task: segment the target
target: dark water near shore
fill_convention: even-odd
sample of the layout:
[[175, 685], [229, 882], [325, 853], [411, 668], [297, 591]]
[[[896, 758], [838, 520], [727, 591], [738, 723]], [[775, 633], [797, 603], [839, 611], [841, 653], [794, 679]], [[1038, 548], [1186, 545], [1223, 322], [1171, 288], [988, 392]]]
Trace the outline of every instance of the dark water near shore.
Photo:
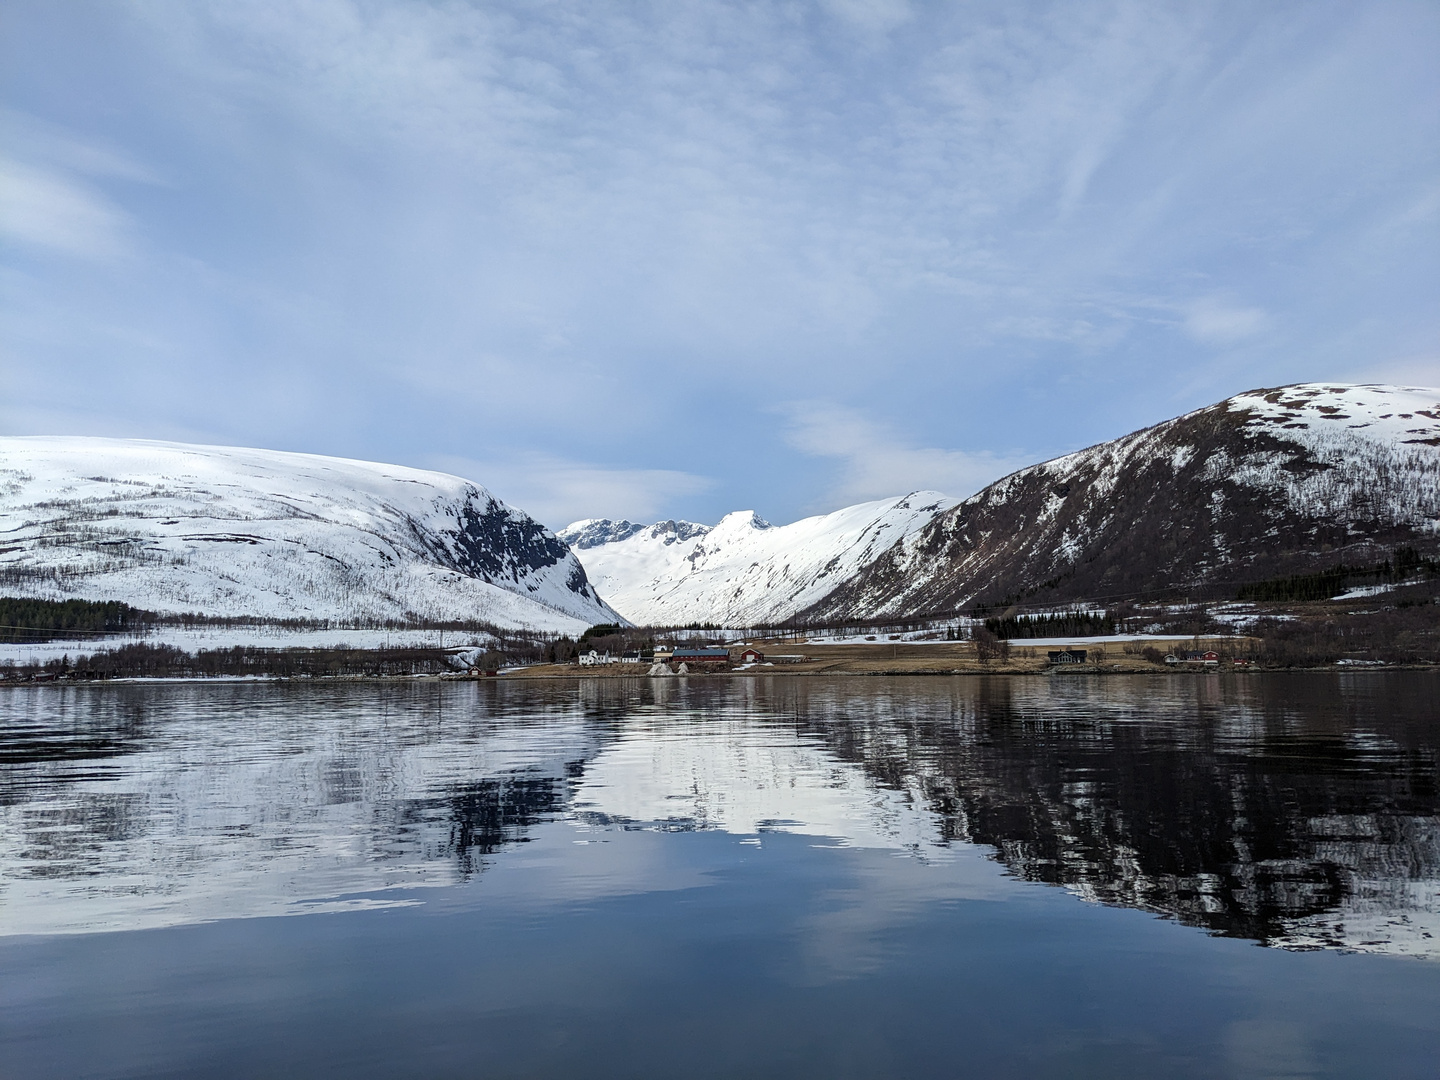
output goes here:
[[601, 680], [574, 683], [238, 684], [48, 686], [0, 691], [0, 1077], [205, 1076], [1440, 1077], [1440, 676], [1405, 672], [1177, 678]]

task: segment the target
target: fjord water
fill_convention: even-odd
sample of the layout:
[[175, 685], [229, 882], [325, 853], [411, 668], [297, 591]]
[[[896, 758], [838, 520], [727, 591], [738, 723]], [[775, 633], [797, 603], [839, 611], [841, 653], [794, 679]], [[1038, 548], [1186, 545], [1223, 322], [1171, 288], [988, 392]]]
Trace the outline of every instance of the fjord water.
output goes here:
[[0, 693], [0, 1073], [7, 1077], [327, 1076], [1432, 1077], [1440, 1073], [1440, 678], [1431, 672], [1128, 678], [738, 679], [453, 683], [182, 683], [11, 688]]

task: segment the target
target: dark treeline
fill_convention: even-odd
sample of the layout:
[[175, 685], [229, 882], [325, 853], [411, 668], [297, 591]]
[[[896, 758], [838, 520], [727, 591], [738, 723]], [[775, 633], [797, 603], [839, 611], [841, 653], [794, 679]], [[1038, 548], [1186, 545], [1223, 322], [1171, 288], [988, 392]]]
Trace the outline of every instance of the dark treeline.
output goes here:
[[1341, 564], [1322, 571], [1267, 580], [1242, 586], [1237, 593], [1237, 600], [1260, 602], [1305, 602], [1331, 599], [1353, 588], [1379, 584], [1392, 584], [1407, 581], [1418, 576], [1429, 578], [1440, 576], [1440, 560], [1421, 556], [1414, 548], [1401, 548], [1396, 551], [1394, 557], [1369, 567], [1352, 567]]
[[1365, 659], [1391, 663], [1434, 663], [1440, 659], [1440, 608], [1432, 599], [1370, 612], [1332, 613], [1305, 619], [1260, 619], [1249, 631], [1260, 640], [1258, 658], [1269, 667], [1330, 665], [1342, 659]]
[[832, 633], [838, 636], [862, 636], [867, 634], [900, 633], [932, 629], [941, 623], [955, 618], [956, 612], [922, 613], [906, 616], [879, 616], [872, 618], [849, 617], [845, 618], [815, 619], [806, 618], [803, 612], [793, 618], [773, 623], [762, 623], [749, 626], [748, 631], [751, 635], [779, 639], [807, 636], [819, 632]]
[[565, 664], [574, 661], [576, 657], [591, 650], [614, 655], [654, 648], [656, 632], [648, 627], [626, 627], [619, 624], [597, 624], [587, 629], [577, 641], [568, 637], [561, 637], [542, 646], [539, 659], [547, 663]]
[[62, 601], [12, 597], [0, 597], [0, 642], [42, 642], [61, 637], [91, 634], [141, 631], [155, 623], [155, 613], [134, 608], [117, 601], [100, 602], [74, 599]]
[[437, 620], [416, 615], [401, 619], [353, 618], [342, 619], [271, 618], [249, 615], [221, 616], [198, 613], [168, 613], [145, 610], [114, 601], [107, 602], [84, 600], [51, 601], [25, 597], [0, 597], [0, 626], [39, 630], [132, 633], [163, 627], [191, 629], [214, 627], [264, 627], [298, 631], [350, 629], [410, 631], [414, 630], [483, 633], [496, 639], [532, 642], [547, 639], [550, 635], [509, 630], [481, 620]]
[[693, 644], [726, 644], [726, 636], [709, 632], [719, 630], [714, 624], [692, 624], [674, 627], [628, 626], [613, 623], [592, 625], [576, 640], [566, 636], [541, 643], [537, 649], [538, 659], [546, 663], [565, 664], [590, 651], [618, 656], [628, 652], [646, 652], [655, 648], [657, 642]]
[[146, 678], [214, 676], [383, 676], [437, 674], [452, 671], [444, 651], [437, 648], [345, 649], [274, 649], [240, 646], [226, 649], [200, 650], [193, 654], [171, 645], [136, 643], [72, 658], [67, 656], [40, 663], [0, 666], [0, 674], [15, 680], [70, 678], [75, 679]]
[[984, 627], [1001, 640], [1033, 638], [1099, 636], [1116, 634], [1116, 618], [1111, 611], [1099, 615], [1089, 612], [1070, 612], [1058, 614], [990, 618], [985, 620]]

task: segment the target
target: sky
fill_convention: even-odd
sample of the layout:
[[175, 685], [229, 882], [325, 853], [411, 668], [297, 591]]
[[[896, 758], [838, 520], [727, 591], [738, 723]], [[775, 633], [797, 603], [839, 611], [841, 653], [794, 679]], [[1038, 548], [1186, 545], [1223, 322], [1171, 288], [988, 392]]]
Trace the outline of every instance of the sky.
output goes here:
[[1111, 438], [1255, 387], [1314, 380], [1440, 384], [1440, 9], [1434, 2], [1055, 3], [876, 0], [367, 2], [335, 0], [57, 4], [50, 0], [0, 0], [0, 434], [106, 435], [266, 447], [432, 467], [471, 478], [554, 528], [583, 517], [705, 520], [748, 508], [777, 523], [923, 487], [962, 497], [1012, 469]]

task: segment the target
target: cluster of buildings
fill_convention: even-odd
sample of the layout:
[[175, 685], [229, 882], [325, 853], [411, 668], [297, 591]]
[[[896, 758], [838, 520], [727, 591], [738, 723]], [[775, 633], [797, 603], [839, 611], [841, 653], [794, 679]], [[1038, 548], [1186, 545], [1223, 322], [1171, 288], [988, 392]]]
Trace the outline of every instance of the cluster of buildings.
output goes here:
[[667, 664], [671, 663], [708, 666], [727, 665], [731, 662], [730, 651], [724, 647], [672, 648], [661, 646], [651, 652], [631, 651], [618, 654], [602, 653], [592, 650], [578, 657], [578, 663], [582, 666], [591, 666], [622, 663], [630, 664], [655, 663]]
[[727, 667], [733, 663], [748, 665], [767, 663], [799, 663], [807, 658], [800, 655], [771, 655], [768, 660], [765, 653], [750, 646], [734, 657], [725, 646], [673, 647], [657, 646], [652, 652], [630, 651], [618, 654], [592, 650], [579, 656], [576, 661], [582, 666], [594, 666], [616, 664], [684, 665], [687, 670]]
[[[1218, 667], [1221, 661], [1220, 655], [1214, 651], [1201, 651], [1179, 650], [1174, 653], [1165, 656], [1165, 663], [1169, 665], [1183, 665], [1209, 667]], [[1234, 658], [1230, 660], [1231, 666], [1246, 667], [1251, 665], [1251, 660], [1240, 658]]]
[[[1196, 667], [1218, 667], [1221, 661], [1220, 655], [1216, 651], [1179, 650], [1164, 657], [1164, 662], [1168, 665], [1180, 665]], [[1086, 664], [1088, 651], [1084, 649], [1066, 649], [1047, 652], [1048, 664], [1055, 665]], [[1251, 662], [1247, 659], [1231, 659], [1231, 665], [1238, 667], [1249, 667]]]

